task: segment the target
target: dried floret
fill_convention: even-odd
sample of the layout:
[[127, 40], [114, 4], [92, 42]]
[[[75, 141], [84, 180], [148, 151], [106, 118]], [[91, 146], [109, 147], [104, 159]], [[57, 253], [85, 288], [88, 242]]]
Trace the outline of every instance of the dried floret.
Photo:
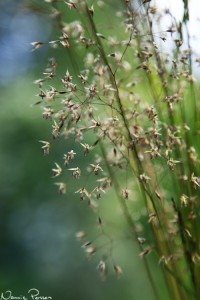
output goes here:
[[38, 141], [44, 145], [42, 147], [44, 155], [48, 155], [50, 152], [51, 145], [50, 142], [46, 141]]

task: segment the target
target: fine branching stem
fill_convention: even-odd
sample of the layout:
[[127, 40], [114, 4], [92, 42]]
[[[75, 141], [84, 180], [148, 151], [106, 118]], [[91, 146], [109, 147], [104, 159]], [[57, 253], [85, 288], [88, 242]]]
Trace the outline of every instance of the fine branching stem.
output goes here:
[[[198, 200], [200, 195], [200, 170], [199, 155], [200, 151], [197, 91], [194, 75], [195, 63], [200, 63], [200, 59], [192, 49], [189, 27], [189, 4], [187, 0], [182, 1], [184, 12], [182, 20], [178, 21], [168, 8], [163, 12], [149, 0], [133, 1], [126, 0], [116, 1], [116, 7], [104, 1], [90, 1], [82, 0], [66, 1], [48, 0], [57, 28], [55, 40], [47, 42], [32, 42], [34, 50], [47, 45], [59, 50], [59, 59], [51, 57], [48, 62], [42, 78], [35, 80], [39, 90], [37, 96], [41, 99], [34, 104], [42, 106], [42, 115], [51, 125], [52, 139], [40, 141], [44, 155], [49, 155], [56, 147], [57, 143], [63, 143], [65, 151], [52, 168], [53, 175], [59, 194], [66, 194], [68, 187], [74, 189], [75, 195], [95, 213], [98, 214], [98, 225], [100, 232], [97, 237], [88, 241], [85, 237], [93, 234], [93, 230], [87, 233], [82, 230], [76, 236], [84, 242], [82, 246], [88, 258], [99, 252], [103, 253], [97, 268], [103, 281], [107, 276], [110, 264], [118, 279], [123, 269], [115, 262], [115, 239], [109, 231], [101, 215], [105, 203], [120, 207], [132, 237], [137, 242], [139, 255], [143, 261], [145, 272], [152, 290], [155, 300], [160, 300], [163, 292], [156, 280], [162, 274], [167, 299], [186, 300], [191, 299], [198, 300], [200, 296], [199, 278], [200, 274], [200, 252], [199, 235], [200, 217], [199, 213], [200, 205]], [[117, 201], [112, 202], [106, 195], [108, 189], [115, 190]], [[171, 21], [167, 27], [161, 22], [165, 16]], [[161, 270], [154, 275], [154, 259]], [[115, 218], [111, 208], [110, 219]], [[102, 238], [102, 245], [97, 245]]]

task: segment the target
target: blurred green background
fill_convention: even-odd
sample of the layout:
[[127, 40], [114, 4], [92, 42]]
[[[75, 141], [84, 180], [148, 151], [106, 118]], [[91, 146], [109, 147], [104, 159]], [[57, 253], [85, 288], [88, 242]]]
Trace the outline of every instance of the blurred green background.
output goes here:
[[[1, 99], [0, 122], [0, 173], [0, 200], [0, 262], [0, 294], [10, 289], [15, 296], [20, 295], [26, 295], [29, 288], [37, 288], [42, 295], [51, 296], [54, 300], [71, 299], [85, 299], [89, 300], [108, 299], [137, 299], [153, 299], [152, 292], [146, 277], [143, 265], [138, 256], [138, 248], [133, 242], [126, 239], [126, 226], [120, 223], [120, 214], [115, 217], [116, 226], [121, 226], [123, 240], [116, 244], [116, 249], [113, 254], [116, 260], [123, 268], [123, 275], [119, 281], [111, 270], [105, 283], [100, 280], [96, 267], [101, 257], [97, 252], [90, 262], [85, 259], [85, 254], [74, 234], [80, 230], [90, 231], [91, 236], [95, 236], [98, 231], [96, 220], [97, 216], [69, 190], [67, 195], [62, 196], [58, 195], [57, 188], [53, 183], [51, 170], [54, 162], [63, 155], [58, 146], [51, 157], [42, 155], [40, 140], [46, 140], [50, 135], [50, 127], [47, 121], [42, 120], [40, 108], [30, 106], [36, 101], [37, 87], [33, 84], [34, 80], [40, 78], [48, 58], [53, 54], [47, 46], [35, 52], [31, 52], [30, 42], [50, 39], [57, 34], [48, 15], [48, 5], [41, 1], [13, 1], [9, 0], [0, 2], [0, 37], [1, 41], [0, 54], [0, 73]], [[154, 268], [157, 284], [162, 285], [158, 271], [159, 265], [151, 263]], [[115, 198], [114, 194], [109, 194], [107, 200], [108, 204], [105, 209], [113, 210], [108, 202]], [[66, 58], [63, 54], [63, 68], [67, 67]], [[163, 293], [161, 299], [166, 299]]]

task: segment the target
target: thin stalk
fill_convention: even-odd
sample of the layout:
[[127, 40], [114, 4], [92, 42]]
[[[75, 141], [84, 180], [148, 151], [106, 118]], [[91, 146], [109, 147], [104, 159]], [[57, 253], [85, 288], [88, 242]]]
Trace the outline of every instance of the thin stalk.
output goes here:
[[173, 207], [177, 214], [178, 220], [179, 231], [185, 256], [187, 261], [190, 272], [191, 278], [193, 285], [195, 291], [197, 286], [196, 284], [196, 280], [194, 271], [192, 258], [190, 253], [188, 249], [187, 248], [187, 242], [185, 238], [184, 232], [185, 228], [183, 218], [182, 220], [182, 215], [180, 211], [173, 198], [172, 199]]
[[[107, 161], [106, 155], [103, 145], [102, 147], [102, 143], [100, 143], [100, 146], [105, 162], [106, 160], [106, 164], [108, 171], [109, 174], [112, 179], [117, 196], [118, 199], [122, 210], [126, 220], [131, 229], [132, 231], [133, 229], [135, 239], [140, 250], [141, 251], [143, 250], [141, 244], [138, 243], [138, 237], [137, 233], [135, 229], [135, 225], [131, 217], [127, 207], [125, 203], [124, 199], [122, 199], [120, 186], [119, 185], [114, 173], [112, 169]], [[155, 299], [159, 300], [160, 298], [155, 284], [149, 267], [145, 257], [143, 259], [144, 265], [148, 279], [150, 283]]]
[[[116, 82], [115, 75], [112, 70], [105, 54], [104, 49], [100, 40], [96, 33], [97, 32], [95, 24], [86, 3], [86, 11], [94, 37], [102, 58], [104, 62], [108, 69], [111, 83], [114, 88], [116, 91], [116, 97], [123, 122], [130, 142], [131, 142], [132, 146], [133, 156], [136, 163], [136, 167], [137, 171], [136, 172], [139, 183], [141, 187], [141, 191], [143, 192], [143, 197], [144, 197], [146, 202], [146, 206], [149, 207], [147, 200], [146, 195], [147, 194], [152, 204], [158, 218], [159, 219], [159, 214], [156, 207], [152, 194], [145, 186], [142, 180], [140, 180], [139, 174], [145, 173], [144, 172], [143, 167], [141, 162], [139, 158], [135, 143], [133, 142], [132, 138], [127, 121], [125, 116], [125, 112], [123, 107], [119, 93], [118, 87]], [[159, 237], [157, 243], [159, 247], [157, 248], [160, 248]], [[154, 230], [155, 236], [155, 238], [157, 233]], [[161, 224], [161, 221], [159, 220], [160, 224]], [[146, 193], [144, 193], [145, 190]]]

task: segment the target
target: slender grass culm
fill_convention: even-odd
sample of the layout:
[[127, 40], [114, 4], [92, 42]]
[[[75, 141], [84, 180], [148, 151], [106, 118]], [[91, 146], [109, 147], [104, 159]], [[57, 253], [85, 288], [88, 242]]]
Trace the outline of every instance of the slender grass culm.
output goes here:
[[[32, 43], [35, 50], [47, 44], [54, 49], [55, 57], [49, 59], [43, 78], [35, 81], [39, 88], [39, 100], [36, 104], [42, 107], [43, 115], [52, 125], [52, 139], [41, 141], [44, 155], [48, 155], [57, 144], [68, 140], [70, 147], [66, 146], [62, 162], [56, 162], [53, 168], [53, 175], [60, 194], [65, 194], [69, 184], [74, 188], [74, 192], [96, 213], [101, 236], [105, 236], [111, 253], [114, 237], [108, 233], [104, 215], [100, 214], [100, 208], [103, 202], [103, 197], [116, 198], [115, 205], [119, 205], [128, 227], [131, 238], [138, 242], [138, 253], [143, 262], [155, 299], [164, 299], [155, 279], [152, 265], [148, 261], [153, 256], [160, 269], [168, 294], [168, 299], [183, 300], [200, 299], [200, 179], [199, 175], [200, 167], [198, 155], [200, 148], [200, 131], [198, 95], [199, 89], [198, 82], [194, 79], [193, 69], [198, 67], [200, 59], [191, 47], [191, 40], [188, 26], [190, 15], [188, 0], [182, 0], [183, 14], [181, 21], [177, 19], [170, 10], [161, 11], [153, 5], [153, 1], [147, 0], [90, 1], [82, 0], [66, 1], [46, 0], [52, 11], [51, 16], [56, 27], [58, 34], [53, 41], [36, 42]], [[96, 240], [87, 241], [85, 231], [80, 231], [77, 236], [82, 242], [88, 258], [99, 252]], [[99, 258], [98, 270], [101, 278], [105, 280], [108, 270], [108, 258], [103, 256]], [[140, 206], [144, 206], [142, 218], [135, 218], [132, 211], [136, 211], [134, 198], [139, 199]], [[121, 266], [113, 262], [113, 270], [118, 278], [122, 272]]]

